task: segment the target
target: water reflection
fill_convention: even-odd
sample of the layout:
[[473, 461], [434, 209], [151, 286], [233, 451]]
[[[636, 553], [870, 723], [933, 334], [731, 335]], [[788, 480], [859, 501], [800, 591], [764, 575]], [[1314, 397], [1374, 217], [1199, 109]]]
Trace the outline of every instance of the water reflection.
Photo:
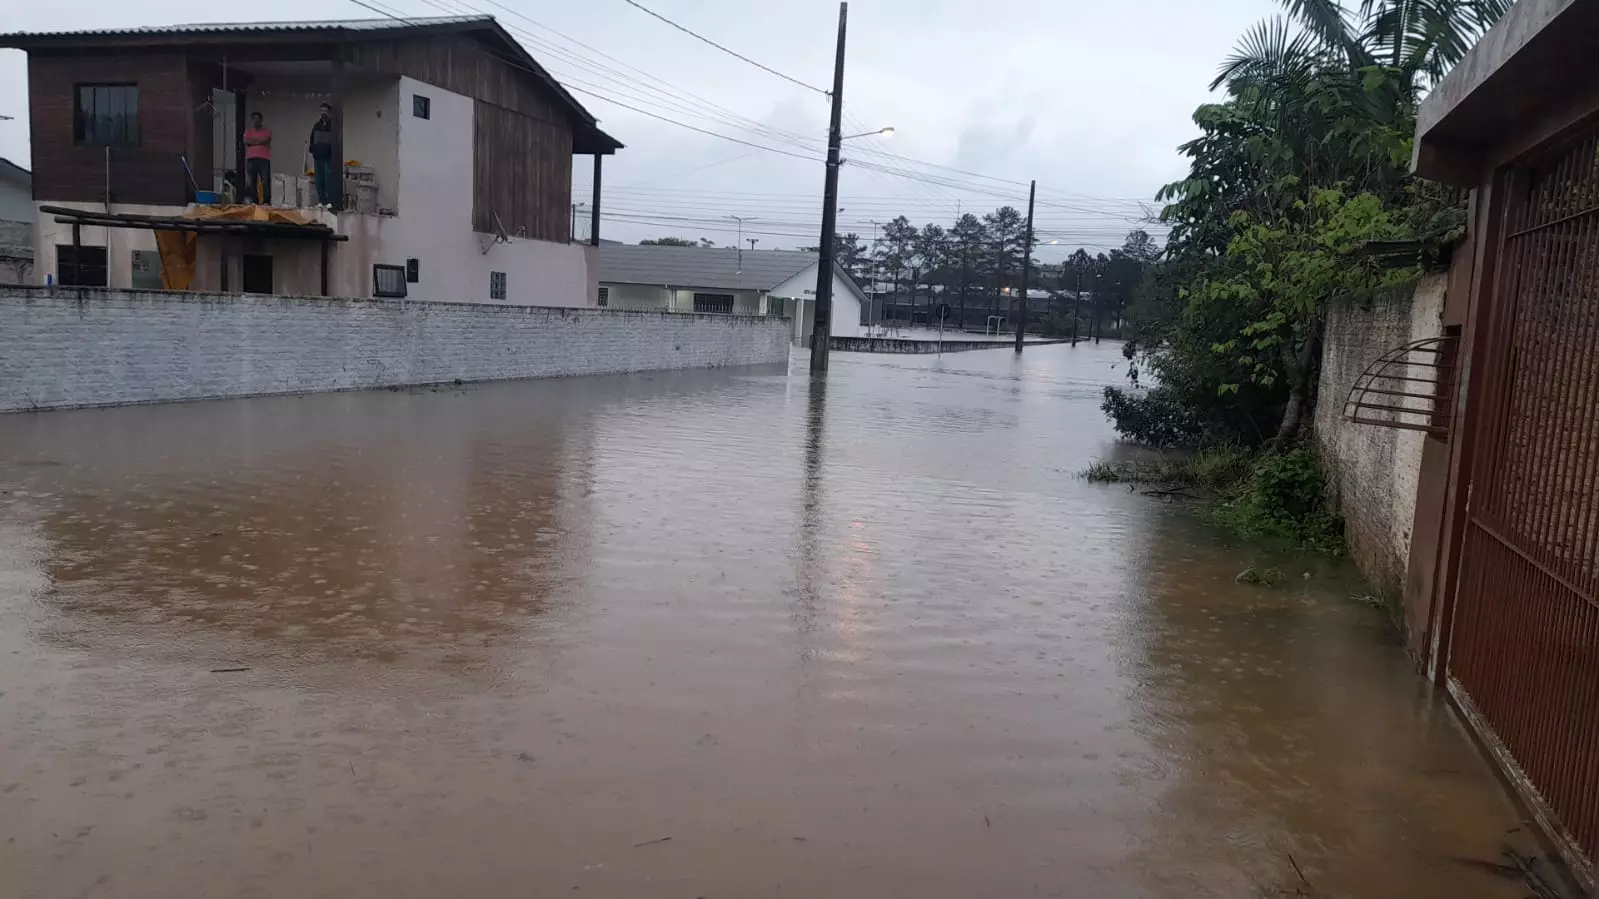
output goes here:
[[1350, 604], [1334, 569], [1278, 592], [1239, 587], [1230, 578], [1251, 559], [1167, 505], [1075, 477], [1089, 459], [1118, 451], [1097, 409], [1103, 385], [1121, 380], [1114, 345], [914, 358], [837, 357], [826, 380], [781, 367], [62, 413], [0, 419], [0, 866], [11, 895], [484, 896], [581, 892], [591, 895], [1276, 896], [1291, 852], [1332, 896], [1515, 896], [1508, 886], [1447, 856], [1490, 857], [1513, 816], [1463, 738], [1428, 703], [1371, 611]]

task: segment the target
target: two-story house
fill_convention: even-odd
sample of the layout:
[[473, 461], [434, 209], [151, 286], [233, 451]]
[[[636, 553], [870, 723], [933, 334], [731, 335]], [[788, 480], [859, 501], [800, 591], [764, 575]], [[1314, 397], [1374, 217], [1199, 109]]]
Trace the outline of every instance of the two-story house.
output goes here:
[[[566, 306], [595, 305], [597, 294], [598, 196], [590, 204], [589, 245], [572, 242], [571, 178], [574, 154], [591, 156], [598, 185], [601, 159], [621, 147], [490, 15], [425, 19], [198, 25], [81, 32], [0, 34], [0, 45], [28, 52], [36, 283], [343, 296], [406, 296], [428, 300]], [[215, 205], [241, 185], [246, 131], [254, 112], [272, 132], [273, 206], [219, 217]], [[308, 141], [325, 103], [329, 111], [337, 198], [323, 209], [310, 190]]]

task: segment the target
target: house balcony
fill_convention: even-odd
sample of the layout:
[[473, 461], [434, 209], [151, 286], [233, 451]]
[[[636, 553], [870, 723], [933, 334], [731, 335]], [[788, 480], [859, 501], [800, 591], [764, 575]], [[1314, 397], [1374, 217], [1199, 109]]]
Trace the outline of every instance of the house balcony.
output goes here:
[[[340, 155], [333, 208], [341, 214], [392, 215], [399, 213], [398, 150], [401, 109], [400, 78], [338, 66], [327, 59], [232, 61], [219, 70], [209, 92], [211, 169], [199, 189], [214, 191], [219, 202], [250, 202], [264, 185], [271, 205], [308, 211], [320, 206], [310, 148], [310, 136], [324, 103], [332, 106], [335, 118], [335, 150]], [[246, 185], [244, 132], [257, 112], [272, 135], [269, 180]]]

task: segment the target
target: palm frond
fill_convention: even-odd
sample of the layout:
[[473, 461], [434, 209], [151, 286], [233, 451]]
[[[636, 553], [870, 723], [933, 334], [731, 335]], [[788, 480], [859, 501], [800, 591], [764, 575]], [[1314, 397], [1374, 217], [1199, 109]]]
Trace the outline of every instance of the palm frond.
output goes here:
[[1293, 33], [1287, 19], [1279, 16], [1258, 23], [1243, 35], [1233, 53], [1224, 61], [1211, 85], [1212, 90], [1224, 84], [1236, 95], [1251, 89], [1268, 89], [1276, 85], [1304, 83], [1314, 71], [1316, 56], [1313, 38], [1305, 32]]
[[1281, 0], [1281, 4], [1292, 18], [1324, 48], [1338, 53], [1346, 58], [1351, 68], [1360, 68], [1373, 64], [1374, 60], [1358, 38], [1357, 21], [1339, 0]]

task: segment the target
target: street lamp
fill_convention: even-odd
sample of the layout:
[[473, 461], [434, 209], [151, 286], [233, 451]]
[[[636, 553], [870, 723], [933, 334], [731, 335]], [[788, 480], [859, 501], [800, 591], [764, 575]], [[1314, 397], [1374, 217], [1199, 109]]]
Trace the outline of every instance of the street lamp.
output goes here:
[[892, 125], [877, 130], [841, 137], [840, 141], [866, 137], [879, 136], [887, 137], [891, 136], [895, 133], [895, 129]]

